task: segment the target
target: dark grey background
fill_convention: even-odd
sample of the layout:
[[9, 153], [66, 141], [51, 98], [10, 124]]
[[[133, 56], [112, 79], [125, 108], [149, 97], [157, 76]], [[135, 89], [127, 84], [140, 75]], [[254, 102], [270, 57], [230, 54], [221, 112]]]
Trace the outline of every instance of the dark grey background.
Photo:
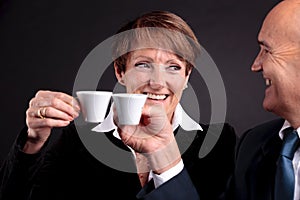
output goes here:
[[[1, 69], [0, 78], [1, 104], [0, 165], [18, 133], [25, 124], [25, 114], [29, 101], [39, 89], [46, 89], [66, 92], [71, 94], [75, 77], [78, 69], [85, 58], [92, 49], [104, 40], [113, 35], [121, 25], [140, 14], [152, 10], [168, 10], [177, 13], [191, 25], [202, 45], [217, 64], [223, 78], [227, 94], [228, 106], [226, 121], [233, 124], [239, 136], [247, 129], [258, 123], [274, 118], [273, 114], [265, 112], [261, 105], [264, 94], [264, 83], [260, 74], [251, 73], [250, 68], [253, 60], [258, 52], [257, 35], [263, 19], [269, 10], [279, 1], [271, 0], [185, 0], [111, 0], [107, 1], [95, 0], [90, 1], [82, 0], [14, 0], [10, 1], [2, 1], [0, 5], [0, 63]], [[196, 90], [200, 105], [201, 113], [201, 121], [205, 123], [209, 122], [210, 108], [206, 105], [208, 93], [199, 86], [200, 90]], [[111, 67], [101, 82], [101, 88], [110, 89], [115, 79], [113, 79]], [[192, 77], [191, 84], [196, 87], [199, 77], [196, 72]]]

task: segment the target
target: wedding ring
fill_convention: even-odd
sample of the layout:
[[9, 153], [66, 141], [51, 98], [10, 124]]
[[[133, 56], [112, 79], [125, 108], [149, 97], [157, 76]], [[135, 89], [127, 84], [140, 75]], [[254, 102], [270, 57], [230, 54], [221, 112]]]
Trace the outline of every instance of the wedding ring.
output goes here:
[[42, 119], [46, 118], [45, 117], [44, 114], [43, 116], [41, 110], [43, 109], [44, 111], [44, 108], [39, 108], [37, 112], [39, 118], [40, 117]]
[[43, 109], [41, 110], [41, 114], [45, 119], [46, 117], [46, 111], [47, 107], [43, 107]]

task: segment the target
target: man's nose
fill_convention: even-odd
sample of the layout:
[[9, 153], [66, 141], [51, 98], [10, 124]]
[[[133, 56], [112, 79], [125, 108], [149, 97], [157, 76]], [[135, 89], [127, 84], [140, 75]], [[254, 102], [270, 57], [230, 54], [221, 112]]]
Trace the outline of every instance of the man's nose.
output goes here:
[[262, 57], [261, 52], [260, 52], [255, 59], [251, 67], [251, 70], [254, 72], [258, 72], [262, 71]]

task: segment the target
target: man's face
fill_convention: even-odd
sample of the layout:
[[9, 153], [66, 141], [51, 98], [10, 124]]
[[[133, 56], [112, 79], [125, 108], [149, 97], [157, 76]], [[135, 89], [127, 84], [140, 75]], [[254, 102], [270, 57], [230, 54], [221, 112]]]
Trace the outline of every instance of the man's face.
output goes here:
[[284, 5], [280, 5], [269, 13], [263, 24], [259, 34], [258, 39], [260, 46], [260, 51], [255, 60], [252, 66], [252, 71], [262, 71], [263, 77], [265, 80], [266, 85], [265, 96], [263, 103], [263, 107], [267, 110], [273, 112], [278, 115], [288, 119], [299, 112], [300, 106], [300, 89], [299, 85], [300, 77], [300, 23], [299, 14], [295, 14], [293, 6]]
[[116, 69], [116, 75], [119, 81], [125, 86], [128, 93], [134, 93], [147, 94], [148, 96], [146, 103], [147, 106], [158, 104], [162, 104], [165, 109], [167, 116], [171, 120], [176, 107], [182, 95], [183, 90], [188, 81], [189, 75], [186, 75], [186, 62], [181, 59], [174, 54], [163, 50], [155, 49], [144, 49], [131, 52], [127, 60], [125, 72], [119, 72]]

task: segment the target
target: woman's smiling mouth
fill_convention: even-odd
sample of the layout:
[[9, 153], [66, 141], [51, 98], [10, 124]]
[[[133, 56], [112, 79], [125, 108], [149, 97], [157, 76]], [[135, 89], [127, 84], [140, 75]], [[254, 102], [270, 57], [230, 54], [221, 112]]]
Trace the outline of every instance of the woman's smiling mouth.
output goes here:
[[164, 100], [170, 95], [162, 94], [158, 94], [148, 93], [144, 93], [147, 94], [148, 98], [148, 99], [155, 100]]

